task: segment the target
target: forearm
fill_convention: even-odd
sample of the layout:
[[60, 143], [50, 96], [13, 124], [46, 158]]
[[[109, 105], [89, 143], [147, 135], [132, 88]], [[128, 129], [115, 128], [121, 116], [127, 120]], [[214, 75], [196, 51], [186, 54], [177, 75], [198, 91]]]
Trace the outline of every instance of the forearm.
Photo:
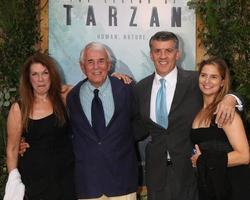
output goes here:
[[138, 101], [135, 94], [138, 92], [134, 91], [134, 95], [133, 108], [133, 116], [132, 120], [134, 137], [136, 141], [139, 141], [145, 139], [148, 135], [148, 131], [146, 127], [146, 124], [142, 118], [142, 117], [139, 110], [140, 109]]
[[18, 150], [19, 146], [17, 145], [8, 145], [7, 148], [7, 164], [8, 172], [9, 172], [14, 169], [17, 168], [18, 160]]
[[223, 128], [231, 146], [233, 150], [232, 151], [228, 153], [228, 167], [247, 164], [249, 163], [250, 152], [249, 151], [249, 144], [247, 139], [245, 130], [241, 119], [238, 113], [237, 115], [237, 112], [232, 123], [230, 124], [225, 125]]
[[133, 129], [135, 141], [140, 141], [144, 139], [149, 135], [146, 129], [144, 129], [143, 125], [135, 124], [137, 125], [134, 125]]
[[245, 165], [249, 164], [249, 149], [248, 152], [243, 152], [233, 151], [228, 153], [228, 167], [232, 167], [240, 165]]

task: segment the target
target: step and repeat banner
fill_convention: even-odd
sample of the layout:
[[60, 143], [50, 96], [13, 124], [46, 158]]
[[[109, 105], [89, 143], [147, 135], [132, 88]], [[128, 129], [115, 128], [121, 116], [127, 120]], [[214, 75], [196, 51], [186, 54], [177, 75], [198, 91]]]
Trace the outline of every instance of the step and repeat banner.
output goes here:
[[[159, 31], [170, 31], [176, 33], [180, 40], [180, 46], [182, 53], [182, 58], [177, 65], [187, 69], [195, 69], [196, 25], [194, 11], [189, 9], [186, 4], [187, 0], [51, 0], [49, 3], [49, 52], [57, 61], [62, 73], [65, 83], [74, 85], [86, 76], [81, 72], [79, 64], [79, 54], [86, 44], [93, 41], [101, 42], [108, 46], [112, 57], [112, 70], [127, 74], [138, 81], [150, 74], [155, 70], [149, 56], [149, 40], [152, 35]], [[140, 162], [140, 184], [144, 186], [145, 182], [144, 174], [145, 160], [144, 150], [147, 143], [147, 139], [138, 144], [138, 150]]]
[[86, 44], [93, 41], [101, 42], [108, 46], [112, 55], [113, 70], [124, 73], [129, 75], [138, 81], [153, 72], [154, 68], [149, 56], [149, 47], [148, 42], [151, 36], [158, 31], [171, 31], [177, 34], [181, 40], [182, 58], [178, 65], [186, 69], [195, 69], [196, 25], [194, 11], [189, 9], [186, 4], [187, 0], [51, 0], [49, 3], [49, 52], [57, 61], [62, 71], [63, 76], [66, 83], [74, 85], [80, 80], [84, 78], [79, 65], [79, 54]]

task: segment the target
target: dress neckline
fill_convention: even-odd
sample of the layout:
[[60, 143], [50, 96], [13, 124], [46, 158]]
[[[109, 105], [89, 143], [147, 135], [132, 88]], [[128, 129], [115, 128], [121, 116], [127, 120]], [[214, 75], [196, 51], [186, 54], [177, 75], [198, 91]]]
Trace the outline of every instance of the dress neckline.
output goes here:
[[50, 117], [54, 115], [54, 112], [50, 113], [52, 114], [49, 114], [46, 116], [36, 119], [30, 118], [29, 116], [29, 120], [36, 121], [42, 120]]

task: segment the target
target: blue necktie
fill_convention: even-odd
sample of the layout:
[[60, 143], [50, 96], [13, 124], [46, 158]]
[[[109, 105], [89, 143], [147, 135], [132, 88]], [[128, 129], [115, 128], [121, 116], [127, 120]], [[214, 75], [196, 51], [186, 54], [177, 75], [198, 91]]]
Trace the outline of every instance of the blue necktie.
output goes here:
[[[165, 84], [166, 80], [164, 79], [160, 79], [161, 86], [160, 87], [157, 93], [156, 102], [156, 122], [163, 127], [167, 129], [168, 125], [168, 114], [167, 110], [166, 93], [166, 88]], [[169, 151], [166, 151], [167, 166], [168, 165], [172, 165], [171, 157], [170, 156]]]
[[105, 132], [106, 125], [105, 124], [105, 119], [103, 107], [102, 102], [98, 95], [99, 90], [97, 89], [95, 89], [94, 92], [94, 97], [92, 101], [91, 111], [92, 121], [92, 126], [97, 135], [97, 136], [100, 140], [103, 136]]
[[160, 87], [157, 93], [156, 102], [156, 122], [163, 127], [166, 128], [168, 127], [168, 114], [167, 110], [166, 93], [166, 88], [165, 84], [166, 80], [164, 79], [160, 79], [161, 86]]

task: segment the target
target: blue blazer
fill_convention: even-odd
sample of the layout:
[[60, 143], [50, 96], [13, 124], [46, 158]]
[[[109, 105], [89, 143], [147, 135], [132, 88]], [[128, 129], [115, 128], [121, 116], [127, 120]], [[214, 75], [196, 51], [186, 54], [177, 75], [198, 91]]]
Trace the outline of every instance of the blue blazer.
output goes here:
[[115, 109], [113, 116], [106, 128], [104, 137], [100, 140], [98, 139], [87, 118], [81, 106], [79, 95], [80, 87], [87, 79], [81, 81], [72, 89], [67, 98], [67, 105], [73, 136], [73, 144], [75, 156], [75, 181], [77, 198], [97, 198], [104, 194], [107, 196], [118, 196], [136, 192], [138, 183], [137, 161], [135, 151], [134, 139], [132, 129], [132, 122], [133, 114], [132, 106], [133, 96], [132, 85], [126, 85], [121, 81], [115, 78], [110, 77], [111, 84], [114, 101]]

